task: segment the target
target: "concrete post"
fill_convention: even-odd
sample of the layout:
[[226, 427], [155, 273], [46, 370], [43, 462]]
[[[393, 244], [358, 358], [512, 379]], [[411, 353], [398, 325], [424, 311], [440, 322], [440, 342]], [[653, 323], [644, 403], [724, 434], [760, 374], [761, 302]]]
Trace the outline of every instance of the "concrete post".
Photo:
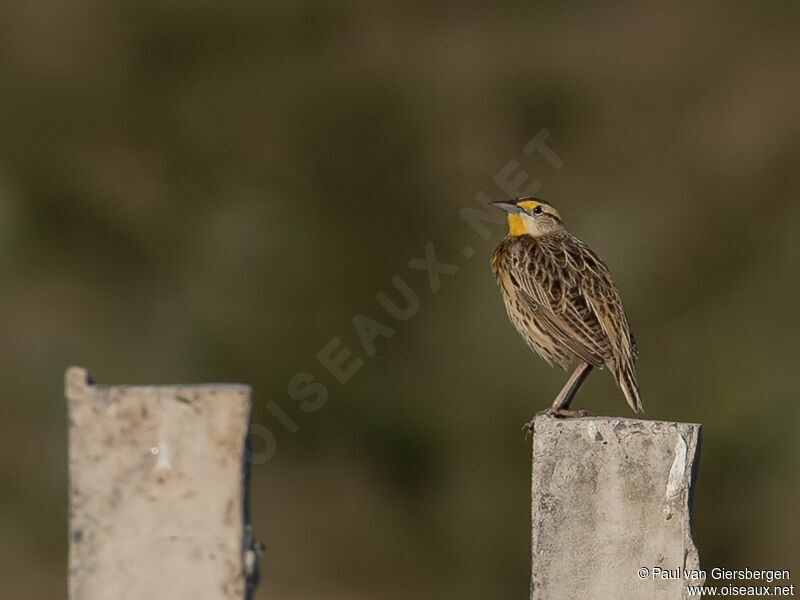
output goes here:
[[92, 385], [85, 369], [72, 367], [65, 372], [69, 419], [69, 595], [72, 600], [183, 600], [210, 599], [228, 600], [248, 598], [254, 583], [257, 551], [251, 536], [246, 509], [246, 481], [245, 443], [250, 411], [250, 388], [243, 385], [119, 386]]
[[698, 553], [691, 537], [691, 506], [692, 488], [698, 463], [701, 427], [695, 424], [598, 417], [563, 420], [543, 416], [536, 419], [533, 438], [532, 503], [532, 563], [531, 600], [607, 599], [636, 599], [659, 600], [688, 598], [686, 585], [702, 585], [702, 574], [691, 572], [700, 569]]

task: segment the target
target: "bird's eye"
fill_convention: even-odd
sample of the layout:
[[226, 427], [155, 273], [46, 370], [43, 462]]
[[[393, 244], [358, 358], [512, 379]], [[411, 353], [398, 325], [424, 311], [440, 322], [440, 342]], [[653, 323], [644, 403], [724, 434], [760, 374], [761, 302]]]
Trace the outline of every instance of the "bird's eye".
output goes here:
[[538, 206], [534, 207], [533, 212], [535, 214], [541, 214], [543, 209], [542, 208], [539, 204]]

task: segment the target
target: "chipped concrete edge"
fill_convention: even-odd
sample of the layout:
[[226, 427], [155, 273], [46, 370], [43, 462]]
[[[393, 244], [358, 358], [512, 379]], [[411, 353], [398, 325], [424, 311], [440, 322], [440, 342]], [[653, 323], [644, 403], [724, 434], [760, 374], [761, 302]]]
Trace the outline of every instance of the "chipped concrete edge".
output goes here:
[[[684, 572], [700, 570], [699, 551], [693, 539], [692, 530], [694, 514], [693, 509], [693, 498], [699, 467], [702, 436], [702, 425], [695, 423], [683, 424], [688, 433], [690, 433], [686, 451], [686, 467], [689, 471], [686, 480], [686, 486], [681, 498], [688, 517], [684, 524], [684, 532], [686, 551], [684, 566]], [[695, 580], [696, 585], [704, 585], [705, 579]]]

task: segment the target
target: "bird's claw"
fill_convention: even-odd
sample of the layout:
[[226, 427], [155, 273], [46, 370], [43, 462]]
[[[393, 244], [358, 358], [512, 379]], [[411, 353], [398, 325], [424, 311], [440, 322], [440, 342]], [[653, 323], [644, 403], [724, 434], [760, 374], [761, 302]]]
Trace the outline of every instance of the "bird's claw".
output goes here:
[[551, 408], [544, 412], [549, 416], [556, 418], [561, 418], [563, 419], [572, 418], [592, 417], [596, 415], [590, 411], [585, 409], [553, 409]]
[[549, 408], [538, 412], [534, 415], [534, 418], [525, 424], [522, 429], [526, 439], [533, 433], [534, 425], [537, 418], [541, 416], [562, 419], [589, 417], [596, 416], [591, 411], [584, 409], [563, 409], [565, 408], [556, 409], [550, 406]]
[[533, 417], [535, 418], [523, 425], [522, 430], [524, 434], [525, 440], [526, 438], [526, 441], [533, 432], [534, 424], [536, 417]]

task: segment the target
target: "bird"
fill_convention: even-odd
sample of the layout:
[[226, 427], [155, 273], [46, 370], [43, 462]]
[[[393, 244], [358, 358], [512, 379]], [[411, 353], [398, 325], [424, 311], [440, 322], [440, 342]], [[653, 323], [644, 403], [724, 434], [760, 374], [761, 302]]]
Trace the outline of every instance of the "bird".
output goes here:
[[589, 416], [590, 412], [582, 409], [570, 410], [570, 405], [580, 387], [593, 368], [609, 370], [634, 413], [644, 412], [635, 366], [638, 352], [617, 288], [605, 263], [587, 244], [569, 232], [555, 207], [545, 200], [527, 196], [491, 203], [507, 213], [509, 231], [492, 253], [491, 264], [510, 320], [529, 347], [549, 364], [567, 369], [574, 365], [573, 372], [549, 408], [538, 412], [522, 429], [531, 432], [536, 416], [542, 414], [562, 418]]

